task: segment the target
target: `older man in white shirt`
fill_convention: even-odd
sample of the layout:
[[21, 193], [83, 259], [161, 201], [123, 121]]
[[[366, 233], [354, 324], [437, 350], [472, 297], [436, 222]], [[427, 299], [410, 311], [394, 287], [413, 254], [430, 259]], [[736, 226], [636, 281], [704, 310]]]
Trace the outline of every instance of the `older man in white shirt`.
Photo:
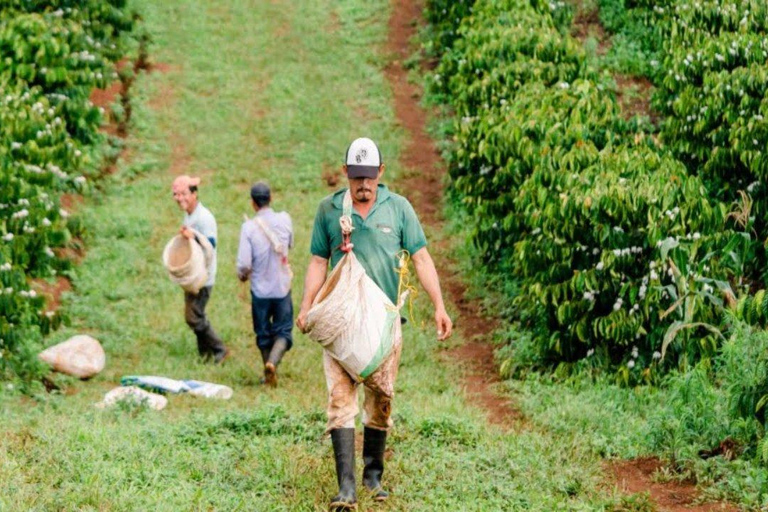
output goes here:
[[174, 199], [185, 214], [180, 233], [191, 240], [195, 237], [194, 231], [207, 238], [213, 248], [213, 253], [208, 270], [208, 280], [196, 295], [185, 291], [185, 320], [196, 336], [199, 353], [201, 357], [208, 358], [212, 357], [215, 363], [220, 363], [229, 355], [229, 351], [212, 327], [206, 315], [205, 309], [210, 298], [216, 275], [216, 267], [217, 225], [213, 215], [198, 199], [199, 178], [182, 175], [173, 180], [172, 189]]
[[288, 253], [293, 244], [292, 220], [287, 212], [274, 212], [271, 207], [271, 192], [267, 184], [260, 182], [251, 187], [251, 203], [257, 215], [242, 224], [237, 261], [238, 278], [242, 281], [250, 280], [253, 326], [256, 337], [256, 342], [261, 354], [264, 366], [264, 382], [274, 388], [277, 384], [277, 367], [286, 351], [292, 347], [293, 308], [291, 293], [292, 272], [288, 263]]

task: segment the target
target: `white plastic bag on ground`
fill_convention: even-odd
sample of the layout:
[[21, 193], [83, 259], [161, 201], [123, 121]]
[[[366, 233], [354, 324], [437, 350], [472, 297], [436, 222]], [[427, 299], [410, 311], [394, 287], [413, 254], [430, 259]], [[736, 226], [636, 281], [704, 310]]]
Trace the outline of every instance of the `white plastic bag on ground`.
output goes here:
[[96, 339], [86, 335], [78, 335], [49, 348], [40, 353], [38, 357], [43, 361], [48, 364], [56, 371], [80, 378], [88, 378], [100, 372], [104, 369], [106, 358], [104, 350]]
[[201, 381], [191, 380], [178, 380], [160, 376], [125, 376], [121, 378], [121, 385], [126, 386], [136, 386], [153, 392], [164, 393], [186, 393], [207, 398], [226, 399], [230, 399], [233, 395], [233, 391], [230, 387], [223, 385]]
[[108, 392], [105, 396], [102, 402], [97, 403], [95, 407], [104, 408], [112, 406], [121, 401], [128, 401], [133, 402], [137, 405], [144, 403], [150, 408], [156, 410], [162, 410], [167, 406], [168, 400], [164, 396], [148, 392], [132, 385], [127, 387], [118, 387]]
[[196, 239], [188, 239], [181, 235], [177, 235], [168, 242], [164, 249], [162, 259], [171, 280], [182, 287], [185, 291], [195, 294], [203, 287], [208, 279], [208, 274], [207, 270], [213, 256], [213, 248], [207, 238], [192, 229]]
[[322, 345], [329, 353], [354, 378], [360, 382], [372, 374], [390, 353], [394, 345], [396, 333], [395, 322], [399, 322], [399, 309], [366, 273], [353, 252], [349, 252], [339, 262], [318, 293], [312, 307], [307, 315], [307, 328], [309, 337]]
[[207, 398], [230, 399], [233, 395], [233, 391], [230, 387], [223, 385], [199, 381], [189, 380], [185, 380], [184, 384], [188, 386], [190, 394]]
[[190, 390], [183, 381], [160, 376], [123, 376], [120, 382], [122, 386], [136, 386], [153, 392], [162, 393], [181, 393]]

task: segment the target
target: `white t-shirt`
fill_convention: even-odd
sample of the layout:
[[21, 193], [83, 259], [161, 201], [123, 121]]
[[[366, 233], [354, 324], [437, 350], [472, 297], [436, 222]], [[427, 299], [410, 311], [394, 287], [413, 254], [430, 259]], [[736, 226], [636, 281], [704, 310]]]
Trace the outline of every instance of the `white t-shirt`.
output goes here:
[[216, 221], [212, 213], [199, 202], [194, 211], [190, 214], [185, 214], [183, 225], [195, 230], [200, 233], [208, 239], [213, 247], [213, 255], [208, 269], [208, 279], [205, 286], [213, 286], [217, 268], [217, 226]]

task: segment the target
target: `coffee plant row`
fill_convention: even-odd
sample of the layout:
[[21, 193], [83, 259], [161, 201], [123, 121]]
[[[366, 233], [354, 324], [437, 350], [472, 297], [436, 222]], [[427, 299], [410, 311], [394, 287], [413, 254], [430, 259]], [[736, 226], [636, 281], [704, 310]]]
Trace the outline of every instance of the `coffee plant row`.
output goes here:
[[61, 251], [71, 239], [68, 213], [60, 207], [61, 194], [83, 192], [99, 171], [107, 143], [99, 128], [103, 121], [103, 112], [89, 101], [93, 88], [104, 88], [118, 78], [116, 63], [127, 50], [134, 21], [123, 0], [6, 0], [0, 8], [0, 378], [20, 378], [23, 383], [38, 378], [42, 369], [36, 358], [42, 336], [61, 322], [61, 316], [48, 308], [44, 297], [31, 286], [33, 281], [53, 277], [69, 266]]
[[615, 369], [620, 380], [627, 383], [653, 379], [660, 370], [687, 365], [714, 355], [722, 336], [717, 329], [724, 296], [731, 297], [744, 289], [743, 273], [757, 252], [751, 235], [756, 223], [749, 211], [752, 199], [744, 193], [738, 209], [710, 191], [706, 177], [690, 172], [681, 150], [669, 151], [649, 135], [643, 120], [624, 121], [605, 77], [590, 66], [582, 48], [568, 35], [571, 13], [567, 3], [530, 0], [478, 0], [465, 8], [461, 22], [442, 17], [456, 14], [440, 1], [428, 2], [429, 18], [439, 28], [431, 33], [441, 39], [428, 48], [445, 48], [430, 83], [432, 93], [450, 106], [456, 115], [449, 155], [451, 193], [473, 220], [472, 238], [492, 272], [513, 282], [515, 314], [528, 334], [520, 347], [533, 365], [566, 367], [589, 357]]
[[[616, 18], [642, 20], [646, 29], [633, 32], [638, 46], [645, 47], [658, 57], [651, 61], [647, 75], [656, 85], [653, 106], [663, 117], [660, 129], [661, 140], [687, 168], [690, 173], [700, 176], [711, 196], [725, 202], [736, 201], [744, 189], [749, 192], [757, 232], [764, 238], [768, 208], [768, 192], [764, 185], [768, 172], [768, 50], [768, 4], [762, 0], [644, 1], [628, 3], [631, 7]], [[749, 274], [754, 278], [765, 279], [766, 258], [762, 253], [749, 263]], [[601, 0], [609, 5], [614, 0]], [[621, 28], [611, 25], [608, 30]]]

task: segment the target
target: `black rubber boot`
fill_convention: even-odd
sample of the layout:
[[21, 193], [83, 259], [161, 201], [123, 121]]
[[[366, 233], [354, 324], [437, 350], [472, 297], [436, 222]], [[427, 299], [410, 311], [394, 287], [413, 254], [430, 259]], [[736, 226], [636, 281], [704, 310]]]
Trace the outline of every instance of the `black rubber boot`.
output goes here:
[[263, 367], [264, 375], [260, 380], [260, 384], [267, 384], [267, 376], [266, 365], [268, 361], [271, 347], [267, 348], [264, 348], [257, 345], [261, 355]]
[[211, 351], [208, 346], [207, 335], [206, 329], [201, 331], [194, 331], [196, 338], [197, 342], [198, 352], [201, 358], [205, 360], [209, 360], [213, 355]]
[[209, 323], [204, 329], [195, 332], [197, 339], [199, 353], [204, 359], [208, 360], [212, 359], [215, 364], [219, 364], [225, 360], [229, 355], [229, 351], [225, 346], [223, 342], [212, 328]]
[[339, 428], [330, 431], [333, 445], [338, 483], [339, 487], [339, 492], [331, 501], [329, 510], [352, 510], [357, 508], [355, 473], [355, 428]]
[[268, 362], [270, 362], [276, 367], [278, 366], [287, 350], [288, 350], [288, 341], [284, 338], [276, 338], [271, 349], [270, 353], [268, 357]]
[[387, 432], [366, 427], [364, 431], [363, 461], [364, 463], [363, 478], [363, 482], [366, 488], [373, 492], [373, 497], [375, 501], [384, 501], [389, 497], [389, 493], [383, 490], [381, 483], [384, 467], [384, 456], [386, 444]]
[[263, 365], [265, 365], [269, 359], [270, 352], [270, 348], [268, 348], [258, 347], [260, 351]]

